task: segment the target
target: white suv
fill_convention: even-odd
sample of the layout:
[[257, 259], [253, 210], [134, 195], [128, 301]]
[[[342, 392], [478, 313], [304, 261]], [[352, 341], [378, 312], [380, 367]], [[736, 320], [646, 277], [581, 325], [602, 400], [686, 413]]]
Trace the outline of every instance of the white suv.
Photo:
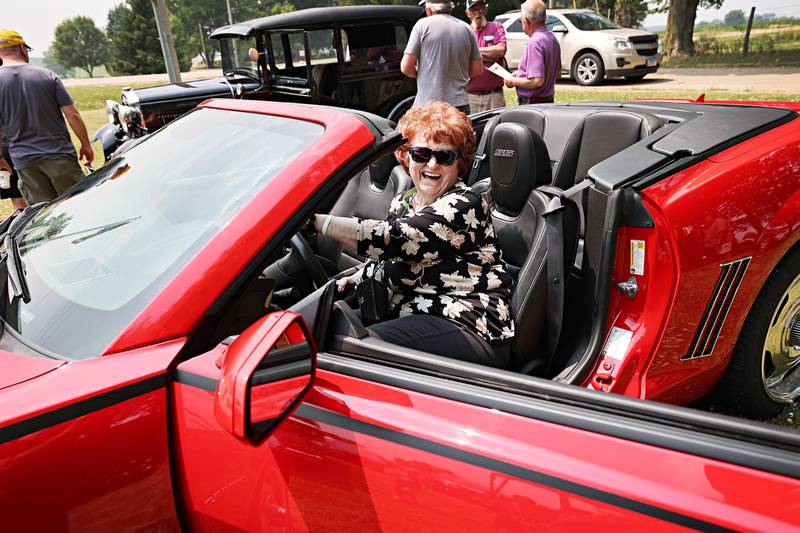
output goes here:
[[[646, 74], [656, 72], [662, 59], [661, 44], [656, 34], [631, 28], [621, 28], [606, 18], [590, 10], [565, 9], [561, 10], [552, 9], [547, 11], [546, 25], [557, 35], [561, 48], [562, 74], [570, 77], [580, 85], [596, 85], [606, 78], [621, 77], [631, 80], [641, 80]], [[529, 38], [523, 33], [519, 10], [497, 15], [496, 20], [504, 26], [507, 37], [507, 62], [512, 69], [517, 68], [520, 58]]]

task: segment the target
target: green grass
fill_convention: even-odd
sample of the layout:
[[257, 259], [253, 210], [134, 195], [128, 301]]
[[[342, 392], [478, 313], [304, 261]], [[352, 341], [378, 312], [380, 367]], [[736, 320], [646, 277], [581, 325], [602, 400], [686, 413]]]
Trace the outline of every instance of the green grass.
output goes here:
[[[709, 30], [696, 31], [694, 35], [695, 57], [666, 59], [661, 65], [666, 68], [705, 67], [758, 67], [781, 66], [800, 66], [800, 26], [794, 26], [771, 33], [751, 34], [748, 57], [743, 57], [744, 30], [731, 29], [707, 31]], [[724, 32], [736, 32], [736, 35], [719, 35]]]
[[[627, 88], [618, 90], [600, 88], [595, 90], [574, 90], [568, 87], [560, 91], [560, 86], [556, 84], [555, 103], [569, 103], [587, 101], [622, 101], [636, 99], [653, 99], [660, 98], [683, 99], [696, 99], [703, 91], [689, 91], [659, 90], [650, 88], [634, 89]], [[749, 101], [777, 101], [800, 102], [800, 93], [777, 92], [735, 91], [711, 90], [705, 92], [707, 100]], [[505, 88], [505, 94], [507, 105], [517, 105], [517, 98], [515, 90]]]
[[[74, 101], [76, 106], [81, 112], [98, 109], [104, 109], [106, 100], [111, 100], [119, 102], [122, 89], [125, 85], [96, 85], [82, 86], [70, 86], [66, 89]], [[132, 84], [127, 86], [136, 88], [149, 86], [146, 84]], [[98, 83], [103, 83], [99, 79]]]

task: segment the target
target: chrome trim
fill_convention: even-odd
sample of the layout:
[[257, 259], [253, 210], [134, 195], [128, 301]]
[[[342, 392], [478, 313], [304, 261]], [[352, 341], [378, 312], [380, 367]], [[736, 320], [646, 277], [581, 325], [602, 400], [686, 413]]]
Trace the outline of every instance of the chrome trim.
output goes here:
[[695, 333], [687, 355], [681, 356], [681, 360], [695, 359], [712, 355], [724, 324], [751, 260], [750, 256], [733, 261], [720, 264], [721, 272]]

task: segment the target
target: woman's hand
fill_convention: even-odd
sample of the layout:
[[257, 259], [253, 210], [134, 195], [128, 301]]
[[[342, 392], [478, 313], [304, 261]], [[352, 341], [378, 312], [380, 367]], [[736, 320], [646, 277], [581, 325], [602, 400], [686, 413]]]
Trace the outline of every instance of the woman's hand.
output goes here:
[[337, 280], [337, 288], [339, 292], [344, 292], [349, 285], [356, 285], [362, 281], [364, 268], [361, 268], [353, 274], [349, 276], [344, 277]]

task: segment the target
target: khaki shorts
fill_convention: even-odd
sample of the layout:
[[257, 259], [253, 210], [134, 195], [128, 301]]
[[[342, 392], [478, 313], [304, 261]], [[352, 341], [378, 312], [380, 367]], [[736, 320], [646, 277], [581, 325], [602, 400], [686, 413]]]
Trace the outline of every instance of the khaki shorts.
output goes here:
[[85, 177], [83, 171], [76, 157], [64, 155], [59, 155], [38, 161], [29, 167], [17, 170], [19, 177], [19, 189], [29, 205], [54, 199]]
[[471, 111], [473, 113], [484, 111], [500, 107], [505, 107], [506, 105], [504, 94], [501, 87], [500, 90], [486, 94], [482, 94], [468, 93]]

